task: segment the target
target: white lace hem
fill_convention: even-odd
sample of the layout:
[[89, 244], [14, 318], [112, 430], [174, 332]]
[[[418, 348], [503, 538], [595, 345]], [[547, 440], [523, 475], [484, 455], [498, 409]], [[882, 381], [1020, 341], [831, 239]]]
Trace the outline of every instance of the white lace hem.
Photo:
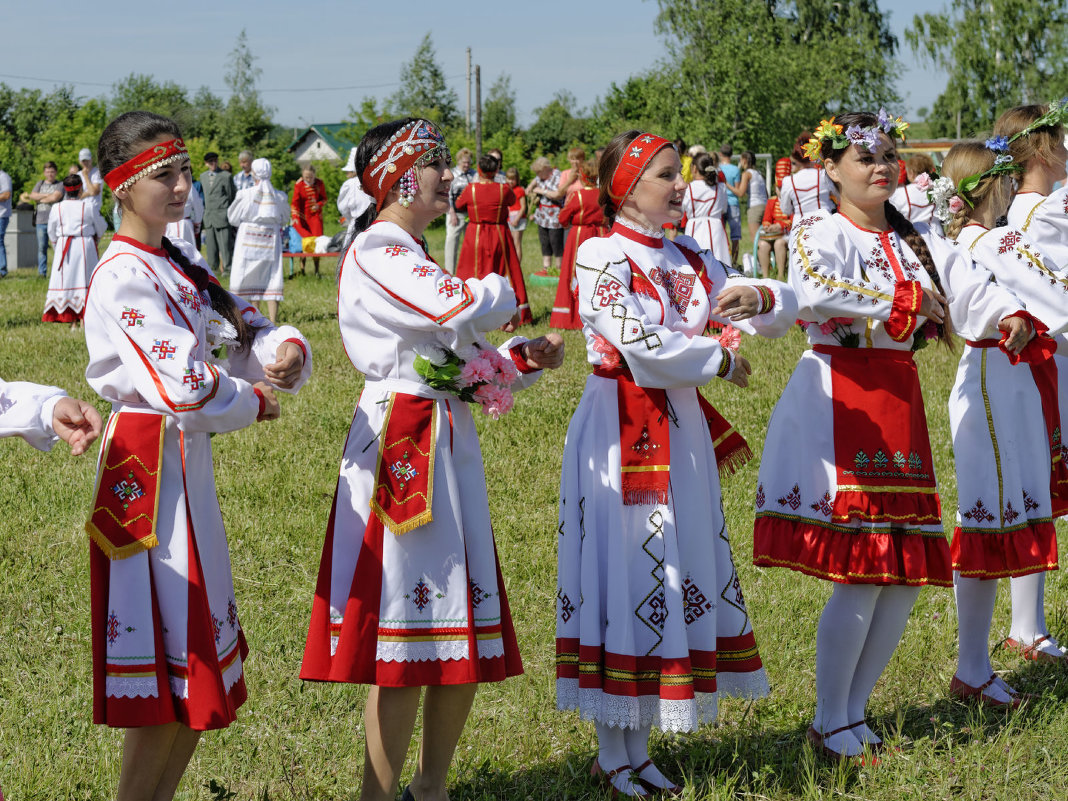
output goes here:
[[717, 693], [697, 693], [695, 699], [679, 700], [668, 700], [653, 696], [628, 697], [608, 694], [598, 689], [579, 688], [577, 679], [557, 679], [557, 708], [561, 710], [577, 709], [582, 719], [595, 721], [611, 726], [632, 729], [647, 726], [656, 726], [662, 730], [674, 732], [693, 731], [700, 725], [714, 721], [718, 714]]
[[[433, 642], [377, 642], [376, 659], [383, 662], [407, 662], [464, 660], [470, 658], [467, 640], [460, 641]], [[478, 658], [491, 658], [504, 656], [503, 638], [497, 637], [492, 639], [478, 641]], [[332, 651], [337, 647], [332, 640]]]
[[134, 698], [150, 698], [158, 696], [156, 679], [154, 675], [149, 677], [120, 677], [107, 676], [105, 683], [105, 692], [108, 697], [117, 698], [125, 697]]
[[765, 669], [762, 667], [756, 671], [742, 672], [717, 672], [717, 687], [718, 693], [725, 696], [752, 699], [766, 697], [770, 692], [770, 686]]

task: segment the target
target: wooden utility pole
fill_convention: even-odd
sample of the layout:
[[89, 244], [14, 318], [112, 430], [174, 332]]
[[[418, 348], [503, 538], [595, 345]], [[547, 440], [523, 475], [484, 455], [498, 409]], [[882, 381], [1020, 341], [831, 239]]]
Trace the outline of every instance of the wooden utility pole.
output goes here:
[[471, 47], [466, 47], [466, 81], [467, 93], [466, 116], [466, 131], [469, 135], [471, 131], [471, 83], [472, 79], [471, 58]]
[[476, 161], [481, 158], [482, 152], [482, 104], [480, 74], [480, 65], [475, 65], [475, 91], [476, 113]]

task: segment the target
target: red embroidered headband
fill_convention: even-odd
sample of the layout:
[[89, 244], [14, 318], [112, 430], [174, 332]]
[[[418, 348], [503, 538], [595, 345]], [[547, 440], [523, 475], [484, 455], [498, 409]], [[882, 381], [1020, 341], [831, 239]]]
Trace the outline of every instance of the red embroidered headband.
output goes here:
[[633, 189], [635, 184], [654, 156], [665, 147], [674, 147], [670, 141], [654, 134], [644, 133], [638, 135], [627, 147], [622, 158], [613, 173], [609, 187], [609, 194], [616, 206], [620, 206]]
[[112, 191], [127, 188], [140, 179], [162, 167], [188, 157], [188, 153], [182, 139], [178, 138], [153, 145], [121, 165], [108, 172], [103, 178]]
[[[380, 209], [390, 189], [415, 166], [435, 160], [440, 153], [448, 160], [452, 159], [442, 133], [430, 122], [422, 119], [410, 122], [398, 130], [371, 158], [361, 177], [361, 185], [375, 200], [376, 208]], [[414, 186], [410, 187], [414, 195]]]

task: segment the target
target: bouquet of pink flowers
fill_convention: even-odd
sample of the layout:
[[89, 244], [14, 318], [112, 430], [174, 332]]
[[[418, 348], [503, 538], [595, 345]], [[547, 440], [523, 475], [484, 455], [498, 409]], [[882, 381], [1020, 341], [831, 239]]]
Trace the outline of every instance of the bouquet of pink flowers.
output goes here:
[[427, 385], [436, 390], [449, 392], [463, 401], [479, 404], [483, 412], [496, 419], [512, 409], [514, 400], [510, 387], [518, 377], [518, 370], [512, 362], [487, 343], [479, 343], [454, 350], [435, 343], [426, 343], [416, 346], [415, 370]]

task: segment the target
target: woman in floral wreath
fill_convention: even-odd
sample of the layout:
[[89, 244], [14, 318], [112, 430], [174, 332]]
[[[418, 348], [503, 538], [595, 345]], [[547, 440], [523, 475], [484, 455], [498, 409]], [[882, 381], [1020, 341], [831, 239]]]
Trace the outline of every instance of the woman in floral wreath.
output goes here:
[[[1053, 640], [1045, 652], [1031, 640], [1049, 637], [1042, 604], [1045, 573], [1059, 564], [1053, 518], [1068, 513], [1068, 468], [1061, 457], [1061, 426], [1057, 395], [1057, 370], [1051, 357], [1057, 344], [1048, 336], [1038, 336], [1018, 356], [1001, 349], [997, 338], [966, 342], [949, 402], [958, 490], [957, 524], [951, 546], [959, 626], [959, 662], [950, 691], [996, 706], [1019, 705], [1019, 697], [991, 668], [988, 642], [998, 578], [1012, 577], [1013, 621], [1035, 619], [1025, 641], [1039, 658], [1051, 661], [1063, 659]], [[956, 187], [951, 199], [941, 190], [935, 212], [944, 223], [946, 235], [968, 250], [975, 262], [992, 273], [998, 284], [1020, 298], [1030, 313], [1021, 313], [1037, 332], [1068, 330], [1068, 280], [1051, 278], [1053, 271], [1024, 233], [1012, 227], [996, 227], [996, 220], [1004, 216], [1014, 193], [1013, 177], [1020, 169], [1007, 155], [1008, 140], [994, 137], [984, 142], [962, 142], [950, 149], [936, 185]], [[1008, 642], [1019, 643], [1024, 633], [1011, 629]]]
[[970, 339], [990, 338], [999, 328], [1010, 335], [1005, 346], [1017, 353], [1031, 335], [1031, 325], [1016, 315], [1021, 305], [951, 245], [922, 226], [914, 227], [889, 203], [899, 172], [895, 140], [902, 140], [907, 124], [881, 113], [847, 113], [820, 126], [807, 151], [820, 157], [842, 200], [838, 214], [822, 210], [795, 218], [791, 239], [790, 279], [812, 348], [802, 356], [773, 413], [766, 436], [757, 489], [754, 564], [785, 567], [834, 582], [834, 589], [821, 616], [817, 636], [815, 717], [807, 737], [819, 752], [837, 759], [857, 755], [882, 741], [865, 723], [866, 702], [897, 645], [921, 584], [952, 585], [949, 552], [944, 536], [922, 398], [912, 353], [931, 334], [945, 340], [946, 305], [958, 330]]
[[[1064, 143], [1068, 118], [1068, 98], [1046, 104], [1019, 106], [1004, 112], [995, 123], [994, 133], [1020, 170], [1018, 191], [1011, 204], [1007, 216], [1009, 225], [1021, 232], [1042, 255], [1055, 272], [1058, 280], [1068, 277], [1068, 187], [1053, 188], [1058, 183], [1064, 183], [1066, 178], [1065, 164], [1068, 154]], [[1027, 659], [1064, 664], [1068, 661], [1068, 651], [1053, 639], [1046, 624], [1044, 612], [1044, 572], [1013, 578], [1011, 584], [1013, 601], [1010, 634], [1003, 644]], [[1068, 357], [1058, 354], [1053, 357], [1057, 368], [1060, 419], [1068, 419]], [[1062, 460], [1068, 455], [1062, 447]]]
[[374, 203], [356, 222], [357, 235], [341, 264], [338, 319], [346, 352], [365, 381], [346, 442], [322, 557], [301, 675], [305, 680], [371, 684], [365, 711], [366, 750], [361, 799], [392, 799], [408, 749], [424, 685], [422, 748], [405, 799], [446, 799], [446, 775], [479, 682], [503, 680], [522, 671], [490, 523], [483, 463], [469, 401], [496, 418], [512, 407], [512, 391], [532, 384], [543, 368], [557, 368], [563, 360], [563, 340], [555, 334], [529, 341], [516, 336], [497, 349], [485, 342], [484, 333], [518, 320], [516, 299], [505, 277], [494, 273], [464, 282], [445, 273], [429, 256], [422, 236], [428, 224], [449, 209], [450, 155], [442, 134], [432, 122], [408, 117], [371, 128], [358, 145], [354, 166]]
[[561, 476], [557, 608], [557, 705], [595, 722], [599, 748], [591, 772], [610, 784], [614, 792], [630, 796], [682, 791], [649, 759], [648, 742], [652, 725], [667, 731], [691, 731], [716, 717], [718, 696], [761, 697], [769, 688], [735, 570], [725, 526], [718, 473], [735, 468], [749, 456], [747, 444], [696, 390], [717, 377], [745, 388], [750, 370], [747, 360], [708, 334], [708, 324], [735, 325], [748, 332], [780, 337], [796, 320], [792, 292], [782, 283], [744, 279], [685, 235], [667, 241], [662, 226], [680, 221], [684, 190], [679, 155], [668, 139], [632, 130], [613, 138], [599, 162], [600, 204], [613, 224], [607, 237], [590, 239], [579, 248], [576, 260], [579, 308], [592, 371], [568, 429]]
[[[100, 169], [122, 211], [122, 223], [92, 275], [83, 318], [88, 352], [87, 381], [113, 408], [104, 433], [89, 531], [95, 722], [126, 729], [117, 799], [171, 799], [203, 731], [228, 727], [247, 696], [242, 667], [248, 650], [236, 603], [227, 542], [214, 482], [210, 436], [279, 417], [275, 390], [296, 391], [311, 374], [309, 345], [295, 328], [277, 328], [211, 279], [201, 255], [185, 240], [170, 241], [163, 235], [168, 223], [181, 221], [192, 184], [189, 157], [175, 121], [139, 110], [119, 116], [102, 132], [98, 147]], [[225, 362], [213, 353], [225, 345], [228, 350]]]

